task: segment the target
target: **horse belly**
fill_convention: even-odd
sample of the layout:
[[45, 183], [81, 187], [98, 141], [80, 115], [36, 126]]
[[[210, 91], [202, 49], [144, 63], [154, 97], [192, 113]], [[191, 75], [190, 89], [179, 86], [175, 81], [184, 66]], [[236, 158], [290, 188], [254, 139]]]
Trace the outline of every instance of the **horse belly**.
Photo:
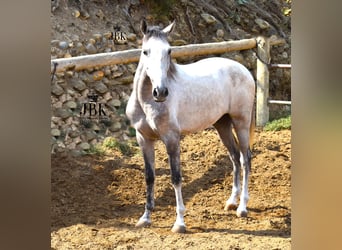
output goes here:
[[[178, 118], [178, 122], [180, 126], [181, 134], [185, 134], [197, 132], [205, 129], [211, 126], [218, 120], [226, 113], [228, 112], [226, 100], [219, 102], [213, 98], [212, 101], [203, 103], [194, 108], [189, 108], [189, 105], [187, 108], [183, 108], [183, 111], [179, 114]], [[206, 103], [208, 105], [202, 105]]]

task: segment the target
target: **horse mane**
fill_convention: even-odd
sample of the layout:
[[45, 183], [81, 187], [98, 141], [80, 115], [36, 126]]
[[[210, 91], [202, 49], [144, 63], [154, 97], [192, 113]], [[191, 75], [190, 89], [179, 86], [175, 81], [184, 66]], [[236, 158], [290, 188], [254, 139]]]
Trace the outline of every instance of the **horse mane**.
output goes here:
[[167, 41], [167, 34], [163, 32], [161, 28], [158, 26], [148, 26], [145, 34], [144, 35], [144, 39], [147, 40], [151, 38], [152, 37], [159, 38], [163, 40]]

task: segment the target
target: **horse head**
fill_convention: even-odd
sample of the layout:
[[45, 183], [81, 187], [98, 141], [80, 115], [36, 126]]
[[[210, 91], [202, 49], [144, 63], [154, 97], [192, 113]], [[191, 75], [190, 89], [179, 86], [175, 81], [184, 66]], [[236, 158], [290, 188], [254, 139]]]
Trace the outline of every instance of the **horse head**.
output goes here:
[[146, 21], [142, 20], [140, 28], [144, 36], [143, 37], [141, 59], [143, 63], [145, 72], [150, 79], [152, 84], [152, 93], [153, 99], [157, 102], [164, 102], [169, 94], [168, 83], [168, 79], [170, 76], [170, 71], [172, 71], [174, 66], [171, 60], [171, 49], [170, 45], [167, 40], [167, 36], [174, 29], [175, 22], [173, 22], [169, 25], [163, 29], [157, 26], [147, 26]]

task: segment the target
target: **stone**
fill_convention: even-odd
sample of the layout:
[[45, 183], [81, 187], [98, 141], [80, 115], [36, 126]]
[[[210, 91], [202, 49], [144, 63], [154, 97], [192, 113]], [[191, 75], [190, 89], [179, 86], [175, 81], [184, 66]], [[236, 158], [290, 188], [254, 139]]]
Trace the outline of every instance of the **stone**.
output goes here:
[[223, 38], [224, 36], [224, 31], [222, 29], [218, 29], [216, 32], [216, 36], [219, 38]]
[[72, 86], [76, 89], [80, 91], [81, 91], [87, 88], [87, 85], [81, 80], [77, 79], [73, 79], [71, 82]]
[[71, 109], [76, 109], [77, 107], [77, 103], [73, 101], [69, 101], [66, 103], [66, 107], [70, 108]]
[[102, 10], [98, 9], [100, 10], [97, 10], [96, 14], [95, 14], [99, 19], [104, 20], [105, 16], [105, 15]]
[[61, 135], [61, 131], [59, 129], [55, 128], [51, 130], [51, 135], [55, 137], [59, 137]]
[[72, 16], [74, 16], [76, 18], [80, 17], [80, 11], [76, 10], [73, 10], [72, 12]]
[[63, 119], [65, 119], [71, 116], [72, 115], [71, 112], [66, 109], [60, 108], [59, 107], [56, 111], [56, 116], [61, 117]]
[[109, 129], [111, 130], [109, 131], [116, 132], [120, 131], [121, 127], [122, 127], [120, 122], [114, 122], [110, 127]]
[[91, 38], [90, 38], [88, 42], [91, 44], [95, 45], [96, 41], [95, 39]]
[[271, 27], [269, 23], [266, 21], [262, 19], [258, 18], [257, 18], [254, 20], [257, 25], [262, 29], [269, 29]]
[[109, 104], [110, 106], [115, 107], [120, 107], [121, 105], [121, 101], [117, 99], [114, 99], [110, 101]]
[[60, 41], [58, 44], [58, 47], [61, 49], [67, 49], [69, 46], [68, 42], [64, 41]]
[[69, 132], [69, 136], [72, 138], [75, 138], [79, 136], [80, 134], [81, 133], [77, 130], [72, 130]]
[[53, 40], [50, 42], [51, 46], [55, 47], [59, 45], [60, 41], [58, 40]]
[[95, 137], [96, 139], [96, 133], [95, 133], [92, 131], [87, 131], [85, 134], [86, 140], [89, 141], [94, 139]]
[[210, 25], [216, 23], [217, 21], [215, 17], [207, 13], [202, 13], [201, 16], [205, 21], [208, 25]]
[[80, 144], [79, 147], [83, 150], [89, 150], [90, 148], [90, 144], [86, 142], [84, 142]]
[[64, 92], [63, 88], [58, 85], [59, 84], [54, 84], [52, 87], [51, 91], [54, 95], [59, 96], [63, 94]]
[[100, 70], [96, 71], [93, 73], [93, 78], [96, 82], [97, 81], [101, 80], [104, 76], [104, 72]]
[[128, 71], [133, 74], [135, 73], [136, 69], [136, 65], [134, 64], [128, 64], [127, 67]]
[[103, 36], [107, 39], [110, 39], [112, 36], [112, 32], [106, 32], [104, 34], [103, 32]]
[[112, 73], [112, 77], [115, 78], [119, 77], [123, 75], [123, 72], [119, 71], [116, 71]]
[[126, 39], [127, 37], [128, 41], [132, 41], [132, 42], [136, 41], [136, 34], [132, 33], [128, 33], [126, 36]]
[[108, 91], [108, 89], [104, 83], [100, 82], [101, 83], [96, 84], [95, 88], [96, 90], [97, 91], [102, 94], [103, 94]]
[[85, 46], [87, 47], [85, 48], [87, 53], [90, 54], [94, 54], [98, 51], [97, 50], [96, 48], [93, 44], [89, 43]]
[[123, 84], [129, 84], [133, 82], [134, 78], [134, 76], [132, 75], [127, 75], [129, 76], [122, 77], [117, 80], [119, 81]]
[[170, 43], [174, 46], [178, 46], [185, 45], [188, 43], [186, 41], [181, 39], [176, 39], [178, 40], [174, 40], [173, 42]]
[[93, 36], [96, 41], [100, 41], [102, 37], [102, 34], [96, 33], [97, 34], [93, 34]]

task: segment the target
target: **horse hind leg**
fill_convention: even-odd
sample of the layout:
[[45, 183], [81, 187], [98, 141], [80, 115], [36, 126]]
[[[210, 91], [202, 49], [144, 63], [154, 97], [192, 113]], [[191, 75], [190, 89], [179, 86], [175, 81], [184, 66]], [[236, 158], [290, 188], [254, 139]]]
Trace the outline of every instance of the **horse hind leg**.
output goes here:
[[249, 173], [251, 169], [251, 152], [249, 143], [250, 135], [250, 126], [251, 120], [245, 117], [240, 117], [242, 118], [237, 118], [233, 120], [234, 125], [237, 135], [239, 143], [240, 155], [240, 162], [242, 169], [242, 188], [240, 198], [240, 203], [237, 209], [237, 215], [240, 217], [247, 217], [247, 205], [249, 198], [248, 189], [248, 185]]
[[228, 150], [230, 159], [233, 165], [233, 179], [232, 192], [225, 204], [224, 210], [233, 210], [237, 209], [238, 205], [237, 201], [239, 197], [240, 193], [240, 171], [241, 167], [240, 158], [240, 154], [236, 140], [232, 132], [232, 120], [230, 116], [226, 114], [219, 119], [214, 125], [217, 130], [220, 137], [223, 143]]

